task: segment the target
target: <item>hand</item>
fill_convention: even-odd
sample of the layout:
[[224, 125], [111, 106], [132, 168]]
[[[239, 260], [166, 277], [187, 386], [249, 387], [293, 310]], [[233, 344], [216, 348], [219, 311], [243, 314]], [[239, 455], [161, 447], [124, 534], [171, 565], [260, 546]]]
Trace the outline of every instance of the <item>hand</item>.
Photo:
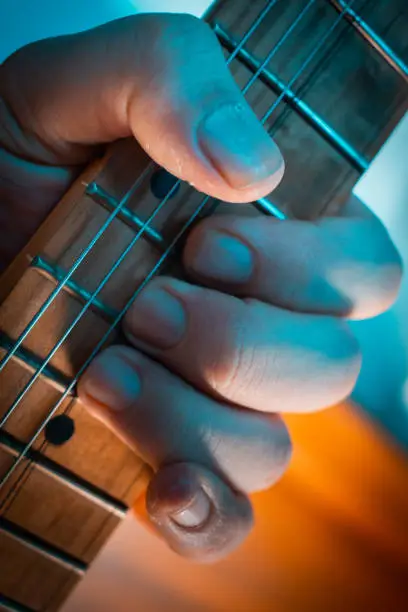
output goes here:
[[[137, 299], [124, 324], [131, 345], [111, 347], [94, 361], [79, 384], [79, 399], [145, 459], [156, 471], [147, 494], [148, 513], [169, 545], [183, 555], [206, 561], [223, 556], [245, 537], [253, 523], [248, 493], [268, 487], [282, 475], [291, 454], [289, 435], [278, 413], [315, 411], [340, 401], [352, 391], [360, 367], [359, 349], [344, 319], [371, 317], [389, 307], [396, 297], [402, 271], [399, 257], [382, 225], [357, 199], [351, 198], [340, 216], [313, 223], [233, 216], [206, 219], [191, 233], [184, 250], [184, 263], [192, 281], [199, 280], [200, 286], [164, 277], [154, 279]], [[100, 143], [133, 134], [156, 162], [208, 194], [238, 203], [265, 196], [276, 186], [283, 174], [283, 161], [277, 148], [255, 118], [229, 74], [215, 38], [206, 24], [188, 16], [146, 15], [111, 23], [88, 33], [38, 43], [19, 52], [1, 66], [0, 159], [1, 227], [6, 228], [1, 238], [5, 258], [11, 257], [14, 242], [19, 249]], [[16, 219], [25, 219], [21, 233], [6, 241]]]

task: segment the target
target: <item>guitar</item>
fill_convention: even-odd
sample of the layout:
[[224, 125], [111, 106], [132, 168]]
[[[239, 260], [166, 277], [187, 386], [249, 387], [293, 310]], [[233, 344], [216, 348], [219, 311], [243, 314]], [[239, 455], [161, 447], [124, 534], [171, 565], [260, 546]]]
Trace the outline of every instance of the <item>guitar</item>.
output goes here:
[[[114, 339], [121, 314], [160, 262], [175, 274], [180, 273], [176, 255], [183, 234], [199, 216], [229, 210], [229, 204], [212, 201], [153, 165], [135, 142], [126, 139], [109, 147], [104, 157], [88, 168], [1, 278], [0, 291], [0, 412], [1, 416], [0, 443], [0, 607], [11, 610], [57, 610], [130, 506], [143, 495], [151, 469], [78, 406], [74, 393], [76, 380], [98, 349]], [[245, 2], [217, 1], [205, 17], [215, 30], [237, 82], [282, 149], [287, 163], [286, 178], [270, 200], [262, 199], [242, 213], [314, 218], [338, 207], [406, 110], [407, 76], [404, 36], [407, 12], [403, 0], [390, 2], [356, 1], [348, 5], [342, 1]]]

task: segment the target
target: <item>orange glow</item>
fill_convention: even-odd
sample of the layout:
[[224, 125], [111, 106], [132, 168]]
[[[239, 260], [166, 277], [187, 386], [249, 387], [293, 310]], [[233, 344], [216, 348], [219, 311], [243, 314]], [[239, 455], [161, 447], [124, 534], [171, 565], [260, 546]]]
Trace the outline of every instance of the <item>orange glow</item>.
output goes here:
[[[253, 497], [256, 516], [256, 528], [246, 544], [228, 559], [213, 566], [194, 565], [166, 552], [146, 559], [144, 568], [159, 586], [174, 593], [173, 605], [170, 597], [167, 609], [230, 611], [315, 612], [334, 610], [396, 612], [408, 610], [408, 472], [406, 459], [381, 433], [353, 408], [345, 405], [314, 415], [290, 416], [287, 420], [292, 434], [295, 452], [291, 469], [278, 485], [271, 490]], [[139, 516], [143, 516], [143, 499], [135, 509]]]

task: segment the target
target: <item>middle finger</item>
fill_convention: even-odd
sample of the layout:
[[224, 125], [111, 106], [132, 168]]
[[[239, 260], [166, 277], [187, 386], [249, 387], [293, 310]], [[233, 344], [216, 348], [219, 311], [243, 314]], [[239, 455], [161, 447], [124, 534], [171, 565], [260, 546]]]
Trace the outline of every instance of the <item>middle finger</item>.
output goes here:
[[243, 300], [212, 290], [167, 277], [161, 277], [153, 280], [142, 292], [129, 311], [124, 324], [125, 332], [132, 343], [157, 359], [197, 387], [215, 396], [252, 409], [270, 412], [306, 412], [330, 406], [344, 399], [353, 389], [360, 367], [360, 357], [357, 343], [344, 321], [329, 316], [295, 313], [254, 300]]

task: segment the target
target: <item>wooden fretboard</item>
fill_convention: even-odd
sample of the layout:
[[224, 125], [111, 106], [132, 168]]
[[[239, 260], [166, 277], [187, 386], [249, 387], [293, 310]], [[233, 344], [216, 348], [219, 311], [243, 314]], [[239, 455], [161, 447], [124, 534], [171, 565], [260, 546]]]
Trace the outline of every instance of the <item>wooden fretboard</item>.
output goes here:
[[[406, 0], [356, 0], [349, 11], [342, 0], [317, 0], [270, 62], [261, 69], [247, 97], [260, 118], [281, 95], [282, 101], [266, 123], [286, 159], [286, 176], [270, 200], [279, 208], [301, 218], [312, 218], [338, 207], [407, 109], [408, 7]], [[145, 489], [151, 470], [103, 426], [86, 413], [70, 394], [0, 491], [0, 610], [56, 611], [127, 511]], [[87, 169], [0, 280], [0, 360], [4, 357], [61, 280], [135, 183], [137, 188], [0, 374], [0, 417], [5, 414], [83, 306], [173, 184], [171, 176], [154, 166], [133, 140], [125, 140], [111, 145], [103, 158]], [[204, 197], [190, 186], [182, 183], [138, 242], [136, 243], [27, 394], [16, 406], [0, 431], [0, 480], [29, 442], [118, 313], [153, 266], [180, 227]], [[231, 63], [231, 70], [242, 89], [306, 4], [306, 0], [278, 1]], [[228, 57], [264, 8], [266, 0], [222, 0], [207, 15]], [[324, 45], [294, 83], [293, 77], [337, 19], [338, 23]], [[233, 205], [209, 201], [203, 212], [238, 211]], [[240, 208], [241, 214], [263, 214], [268, 203], [260, 202]], [[174, 259], [167, 269], [179, 273]]]

